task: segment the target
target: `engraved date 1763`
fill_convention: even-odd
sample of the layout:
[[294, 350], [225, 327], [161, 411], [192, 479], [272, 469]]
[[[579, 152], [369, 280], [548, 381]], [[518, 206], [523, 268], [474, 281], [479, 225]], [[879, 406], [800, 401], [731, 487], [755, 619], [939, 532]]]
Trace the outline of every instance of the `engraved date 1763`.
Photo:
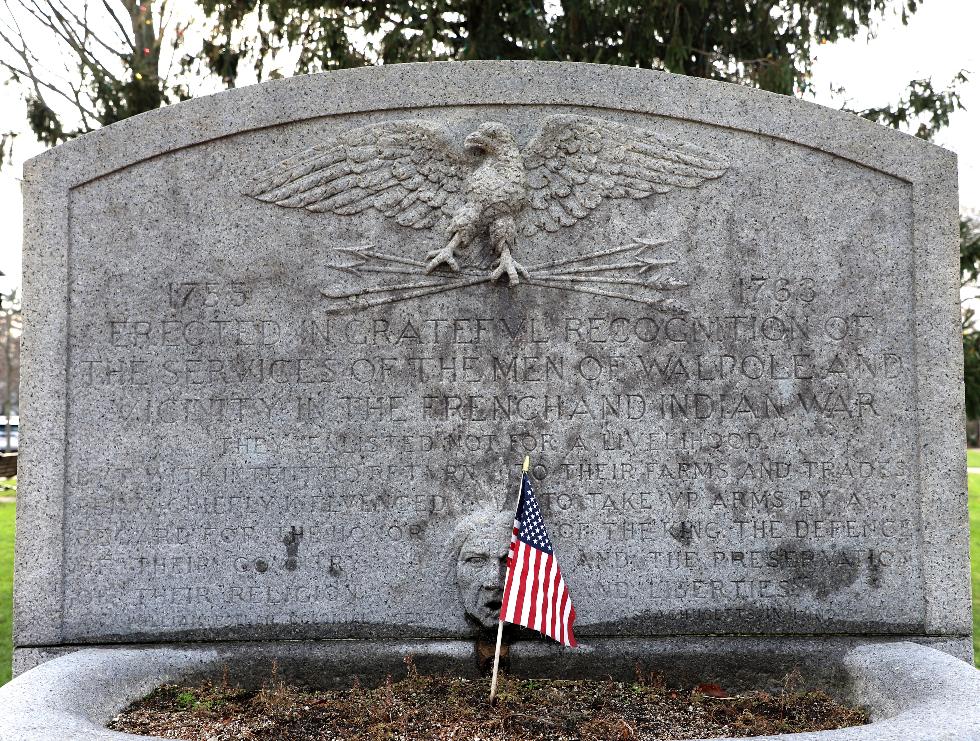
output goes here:
[[797, 302], [804, 304], [811, 304], [817, 296], [814, 278], [792, 278], [781, 276], [750, 275], [745, 277], [739, 277], [736, 283], [737, 303], [742, 306], [749, 306], [765, 301], [774, 301], [778, 303]]

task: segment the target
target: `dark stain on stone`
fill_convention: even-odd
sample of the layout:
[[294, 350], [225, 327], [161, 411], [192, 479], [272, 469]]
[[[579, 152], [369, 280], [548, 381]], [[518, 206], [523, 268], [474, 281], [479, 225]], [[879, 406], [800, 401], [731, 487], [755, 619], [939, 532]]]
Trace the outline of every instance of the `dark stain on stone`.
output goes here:
[[[492, 639], [487, 636], [480, 635], [476, 640], [475, 645], [475, 657], [478, 669], [481, 674], [487, 675], [492, 673], [495, 654], [496, 644], [495, 635]], [[500, 669], [505, 672], [510, 671], [511, 667], [510, 648], [510, 644], [506, 642], [502, 642], [500, 656]]]
[[290, 532], [283, 537], [283, 542], [286, 548], [287, 557], [285, 567], [287, 571], [295, 571], [298, 567], [298, 562], [299, 546], [303, 536], [303, 527], [297, 528], [291, 525]]
[[823, 600], [852, 586], [860, 577], [862, 564], [859, 557], [843, 549], [829, 548], [816, 560], [807, 567], [793, 569], [794, 580], [804, 589], [812, 594], [819, 600]]
[[872, 588], [877, 589], [881, 587], [881, 565], [876, 554], [869, 554], [869, 558], [867, 559], [868, 569], [868, 580]]
[[690, 522], [682, 521], [671, 525], [668, 529], [668, 532], [673, 539], [684, 546], [690, 546], [693, 541], [693, 527]]
[[254, 567], [255, 565], [255, 570], [259, 573], [265, 573], [268, 569], [268, 562], [260, 558], [255, 560]]

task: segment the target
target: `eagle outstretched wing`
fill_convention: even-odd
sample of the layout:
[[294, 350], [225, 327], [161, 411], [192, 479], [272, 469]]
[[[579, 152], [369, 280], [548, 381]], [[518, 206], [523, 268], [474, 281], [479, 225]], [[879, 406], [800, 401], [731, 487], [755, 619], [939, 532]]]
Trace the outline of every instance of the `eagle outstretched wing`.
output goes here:
[[538, 134], [527, 144], [522, 153], [529, 183], [530, 208], [525, 211], [522, 227], [524, 235], [531, 235], [541, 230], [552, 232], [584, 218], [606, 198], [644, 198], [654, 193], [665, 193], [676, 188], [694, 188], [706, 180], [721, 177], [730, 166], [723, 158], [692, 144], [672, 142], [651, 131], [610, 121], [576, 115], [563, 114], [549, 117]]
[[419, 121], [397, 121], [353, 129], [285, 160], [260, 173], [242, 189], [245, 195], [286, 207], [349, 215], [372, 208], [402, 225], [418, 229], [429, 228], [448, 220], [463, 201], [463, 187], [467, 166], [462, 153], [454, 146], [450, 133], [441, 127]]

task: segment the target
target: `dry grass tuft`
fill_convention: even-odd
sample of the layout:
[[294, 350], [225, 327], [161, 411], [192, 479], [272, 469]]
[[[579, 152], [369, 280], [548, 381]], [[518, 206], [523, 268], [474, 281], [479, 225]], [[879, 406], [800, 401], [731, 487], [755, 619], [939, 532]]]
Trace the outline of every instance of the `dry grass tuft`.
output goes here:
[[269, 678], [258, 691], [245, 691], [230, 684], [226, 676], [221, 683], [162, 687], [112, 720], [110, 729], [174, 739], [209, 739], [213, 741], [331, 740], [368, 741], [508, 741], [517, 737], [529, 741], [645, 741], [726, 736], [740, 737], [831, 729], [867, 723], [866, 712], [841, 705], [823, 693], [796, 691], [802, 679], [791, 674], [777, 694], [758, 692], [730, 696], [715, 685], [701, 685], [690, 691], [671, 690], [662, 676], [638, 670], [636, 681], [524, 679], [503, 676], [496, 706], [488, 704], [489, 681], [420, 674], [411, 657], [406, 657], [407, 677], [396, 682], [390, 677], [378, 687], [366, 689], [357, 682], [349, 690], [310, 692], [287, 684], [274, 665]]

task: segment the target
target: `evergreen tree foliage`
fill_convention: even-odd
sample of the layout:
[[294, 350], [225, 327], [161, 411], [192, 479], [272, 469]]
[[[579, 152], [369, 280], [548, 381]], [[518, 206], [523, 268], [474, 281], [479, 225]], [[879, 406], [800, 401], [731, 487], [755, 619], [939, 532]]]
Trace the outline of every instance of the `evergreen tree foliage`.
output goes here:
[[[975, 311], [967, 307], [962, 313], [964, 366], [965, 402], [966, 415], [968, 419], [980, 419], [980, 332], [975, 324]], [[980, 220], [970, 217], [962, 217], [960, 223], [960, 264], [961, 286], [975, 284], [980, 276]]]
[[[324, 0], [196, 0], [212, 20], [211, 41], [215, 48], [212, 71], [232, 77], [239, 59], [251, 58], [261, 78], [272, 57], [285, 48], [300, 48], [294, 67], [285, 74], [314, 72], [364, 64], [446, 60], [529, 59], [627, 65], [748, 84], [782, 94], [799, 94], [807, 89], [815, 47], [871, 29], [889, 10], [899, 13], [905, 22], [918, 8], [919, 0], [564, 0], [363, 0], [351, 2]], [[257, 25], [258, 34], [241, 32]]]
[[[28, 124], [39, 139], [50, 146], [109, 123], [217, 88], [234, 86], [249, 66], [258, 80], [372, 64], [438, 60], [525, 59], [605, 63], [656, 69], [755, 86], [776, 93], [800, 95], [808, 90], [814, 52], [819, 45], [871, 31], [888, 13], [897, 13], [905, 23], [922, 0], [541, 0], [197, 0], [195, 17], [178, 16], [173, 0], [5, 0], [0, 16], [0, 67], [27, 89]], [[960, 104], [955, 86], [938, 90], [930, 80], [917, 80], [896, 104], [861, 112], [871, 119], [897, 127], [917, 126], [920, 136], [932, 136]], [[50, 63], [54, 58], [71, 60], [63, 71]], [[9, 150], [10, 138], [0, 139], [0, 155]]]

